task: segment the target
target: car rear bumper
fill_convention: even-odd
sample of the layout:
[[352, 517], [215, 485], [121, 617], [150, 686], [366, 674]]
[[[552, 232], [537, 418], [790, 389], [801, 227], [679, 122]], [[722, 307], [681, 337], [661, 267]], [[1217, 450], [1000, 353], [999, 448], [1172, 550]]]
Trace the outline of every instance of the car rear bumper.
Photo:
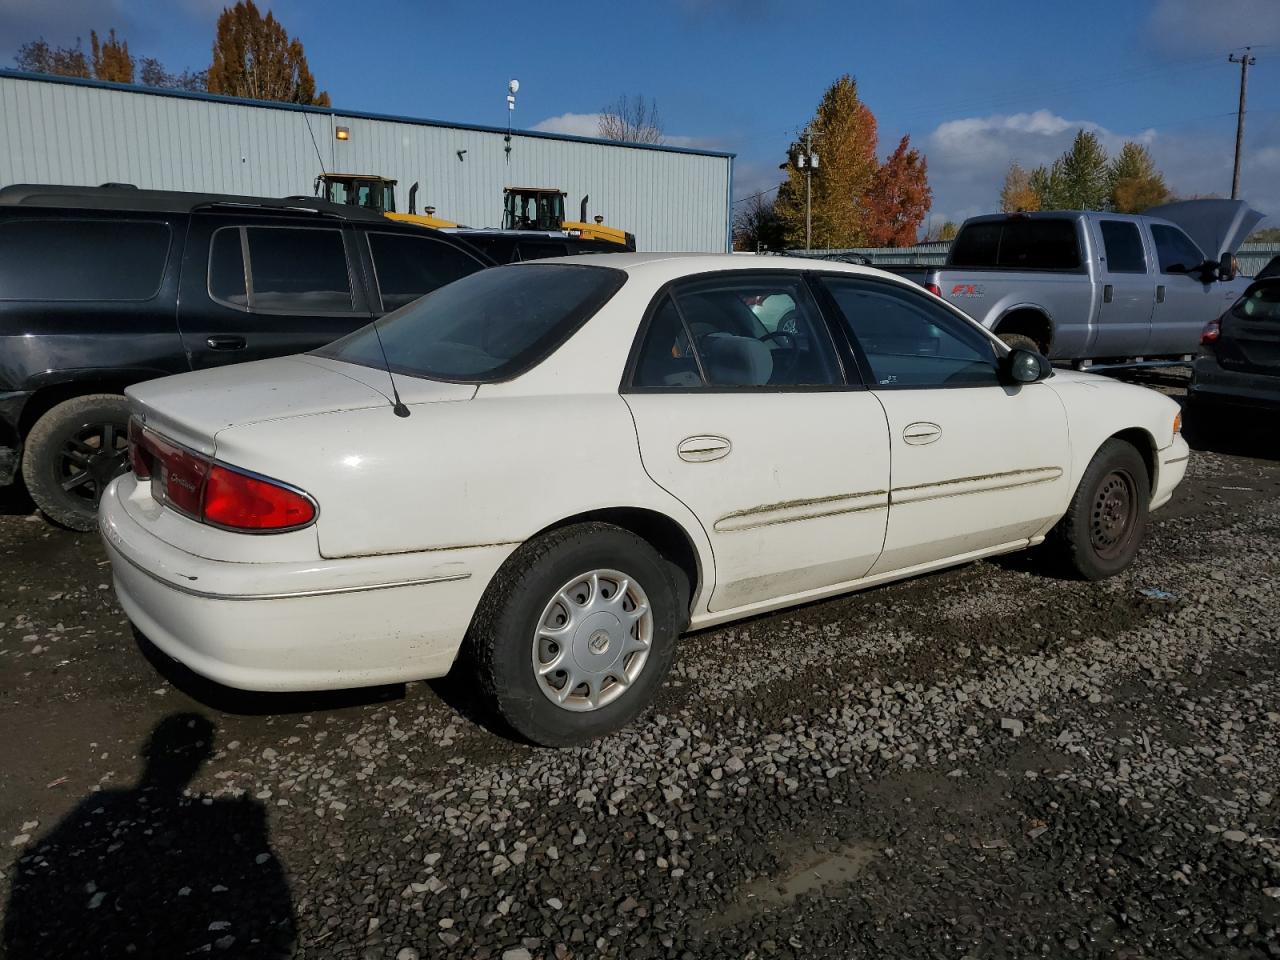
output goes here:
[[315, 575], [302, 577], [296, 563], [247, 563], [205, 559], [163, 542], [130, 515], [120, 499], [117, 481], [108, 488], [100, 504], [99, 525], [113, 569], [115, 590], [124, 611], [143, 634], [162, 651], [204, 677], [233, 688], [258, 691], [299, 691], [351, 688], [442, 676], [449, 671], [486, 584], [513, 546], [423, 552], [415, 577], [404, 578], [405, 555], [341, 561], [343, 585], [334, 586], [333, 563], [321, 559], [311, 564]]
[[1269, 409], [1280, 410], [1280, 371], [1275, 375], [1230, 370], [1223, 367], [1211, 357], [1200, 356], [1193, 365], [1193, 376], [1188, 388], [1188, 398], [1211, 400]]
[[1175, 489], [1185, 476], [1190, 454], [1190, 447], [1179, 433], [1174, 438], [1173, 443], [1157, 452], [1159, 462], [1156, 477], [1156, 486], [1152, 493], [1150, 509], [1154, 510], [1166, 504], [1171, 498]]

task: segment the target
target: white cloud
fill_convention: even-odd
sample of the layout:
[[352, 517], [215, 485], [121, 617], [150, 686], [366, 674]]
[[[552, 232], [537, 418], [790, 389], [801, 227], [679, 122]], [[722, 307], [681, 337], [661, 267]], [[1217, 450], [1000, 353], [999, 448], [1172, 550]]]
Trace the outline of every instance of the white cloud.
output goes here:
[[[600, 113], [575, 113], [570, 112], [540, 120], [531, 129], [536, 131], [595, 138], [600, 136], [599, 127]], [[711, 138], [663, 134], [663, 144], [669, 146], [705, 149], [718, 149], [719, 140]]]
[[1225, 56], [1228, 50], [1248, 44], [1259, 46], [1280, 43], [1280, 4], [1273, 0], [1215, 0], [1211, 4], [1200, 0], [1157, 0], [1151, 10], [1143, 33], [1161, 52], [1176, 55], [1213, 54]]
[[[1147, 145], [1171, 187], [1178, 195], [1229, 194], [1232, 138], [1235, 124], [1220, 123], [1199, 129], [1183, 126], [1171, 133], [1157, 130], [1115, 131], [1089, 120], [1072, 120], [1043, 109], [1028, 113], [964, 118], [941, 123], [924, 141], [934, 199], [932, 221], [962, 221], [965, 217], [998, 210], [999, 192], [1009, 165], [1014, 159], [1027, 169], [1050, 163], [1066, 150], [1080, 128], [1094, 132], [1112, 156], [1130, 139]], [[1242, 174], [1242, 195], [1264, 213], [1280, 215], [1280, 122], [1253, 127], [1248, 135]]]

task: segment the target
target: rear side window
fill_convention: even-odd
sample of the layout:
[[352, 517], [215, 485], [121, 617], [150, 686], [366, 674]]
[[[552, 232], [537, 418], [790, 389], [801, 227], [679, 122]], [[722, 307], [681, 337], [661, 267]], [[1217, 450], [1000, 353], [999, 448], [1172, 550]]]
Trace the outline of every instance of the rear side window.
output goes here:
[[251, 226], [218, 228], [213, 234], [210, 246], [208, 288], [211, 298], [228, 306], [257, 313], [301, 315], [347, 315], [355, 312], [351, 278], [341, 229]]
[[457, 279], [482, 269], [484, 265], [470, 255], [454, 246], [433, 238], [370, 231], [368, 238], [383, 311], [394, 310]]
[[1146, 273], [1146, 264], [1141, 237], [1137, 224], [1129, 221], [1101, 220], [1100, 226], [1109, 273]]
[[1198, 247], [1180, 230], [1171, 226], [1152, 224], [1151, 229], [1161, 273], [1185, 273], [1198, 267], [1205, 259]]
[[455, 382], [494, 382], [520, 375], [551, 354], [620, 289], [627, 276], [622, 271], [591, 266], [539, 263], [488, 268], [459, 279], [396, 311], [350, 335], [315, 352], [321, 356], [377, 368], [384, 366], [378, 333], [392, 371], [406, 375]]
[[1254, 285], [1247, 290], [1232, 308], [1232, 315], [1242, 320], [1280, 323], [1280, 282], [1273, 282]]
[[62, 301], [145, 301], [153, 298], [161, 287], [170, 246], [170, 226], [165, 222], [90, 219], [37, 219], [0, 221], [0, 299]]
[[974, 267], [1057, 270], [1078, 269], [1081, 264], [1075, 221], [1065, 219], [1027, 218], [1012, 218], [1006, 220], [980, 221], [963, 227], [951, 248], [948, 265], [960, 267]]
[[940, 305], [899, 285], [825, 276], [823, 282], [830, 291], [852, 335], [870, 367], [872, 386], [877, 389], [989, 386], [999, 383], [994, 346], [984, 335]]

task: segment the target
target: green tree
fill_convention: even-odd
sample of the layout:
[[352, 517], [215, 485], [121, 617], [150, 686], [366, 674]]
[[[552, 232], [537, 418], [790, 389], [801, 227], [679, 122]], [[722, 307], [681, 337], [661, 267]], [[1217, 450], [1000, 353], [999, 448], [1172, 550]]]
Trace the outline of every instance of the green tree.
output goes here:
[[[848, 247], [862, 245], [867, 237], [864, 199], [879, 167], [876, 156], [877, 132], [875, 117], [858, 96], [856, 81], [848, 74], [837, 79], [826, 91], [814, 116], [806, 128], [813, 151], [820, 157], [819, 168], [812, 173], [812, 236], [814, 245]], [[789, 149], [790, 163], [786, 164], [788, 178], [779, 189], [775, 209], [784, 227], [789, 246], [803, 246], [805, 239], [805, 206], [807, 169], [799, 166], [795, 159], [805, 152], [803, 137]]]
[[1045, 208], [1096, 210], [1105, 209], [1110, 199], [1111, 179], [1107, 154], [1096, 134], [1080, 129], [1072, 145], [1055, 163], [1049, 174], [1051, 204], [1041, 204]]
[[240, 0], [232, 7], [224, 9], [218, 19], [212, 59], [207, 78], [208, 91], [238, 97], [325, 106], [330, 104], [327, 92], [317, 92], [300, 40], [290, 37], [283, 26], [269, 10], [264, 18], [252, 0]]
[[117, 39], [113, 27], [101, 43], [96, 31], [90, 31], [91, 41], [91, 54], [94, 77], [99, 80], [123, 83], [132, 83], [134, 79], [134, 61], [129, 53], [127, 41]]
[[1006, 212], [1033, 211], [1041, 209], [1040, 196], [1032, 184], [1032, 176], [1015, 161], [1010, 164], [1001, 192], [1001, 211]]
[[1110, 167], [1110, 207], [1117, 212], [1138, 213], [1148, 208], [1169, 201], [1171, 195], [1163, 176], [1156, 168], [1153, 159], [1145, 146], [1132, 142], [1126, 142]]
[[954, 239], [958, 232], [958, 225], [951, 221], [945, 221], [937, 232], [937, 241], [949, 241]]
[[81, 40], [77, 38], [74, 47], [54, 47], [42, 38], [21, 44], [15, 57], [15, 61], [19, 70], [26, 72], [84, 78], [91, 78], [89, 61], [81, 47]]

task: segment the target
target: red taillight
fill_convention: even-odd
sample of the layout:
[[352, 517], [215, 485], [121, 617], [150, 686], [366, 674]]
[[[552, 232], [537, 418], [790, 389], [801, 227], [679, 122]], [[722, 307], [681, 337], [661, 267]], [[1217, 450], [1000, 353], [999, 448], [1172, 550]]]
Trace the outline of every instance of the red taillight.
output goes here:
[[129, 428], [131, 466], [138, 480], [150, 480], [153, 498], [198, 521], [230, 529], [260, 531], [278, 531], [303, 526], [315, 519], [315, 505], [306, 495], [265, 478], [254, 476], [213, 462], [210, 458], [167, 441], [134, 419]]
[[942, 293], [940, 286], [936, 283], [925, 283], [924, 287], [926, 291], [935, 295], [941, 297]]
[[315, 508], [312, 502], [304, 495], [271, 482], [213, 464], [205, 485], [203, 517], [205, 522], [235, 529], [256, 530], [277, 530], [301, 526], [311, 522], [315, 516]]
[[1221, 337], [1221, 327], [1219, 318], [1209, 322], [1204, 329], [1199, 342], [1203, 345], [1209, 345], [1214, 343]]

